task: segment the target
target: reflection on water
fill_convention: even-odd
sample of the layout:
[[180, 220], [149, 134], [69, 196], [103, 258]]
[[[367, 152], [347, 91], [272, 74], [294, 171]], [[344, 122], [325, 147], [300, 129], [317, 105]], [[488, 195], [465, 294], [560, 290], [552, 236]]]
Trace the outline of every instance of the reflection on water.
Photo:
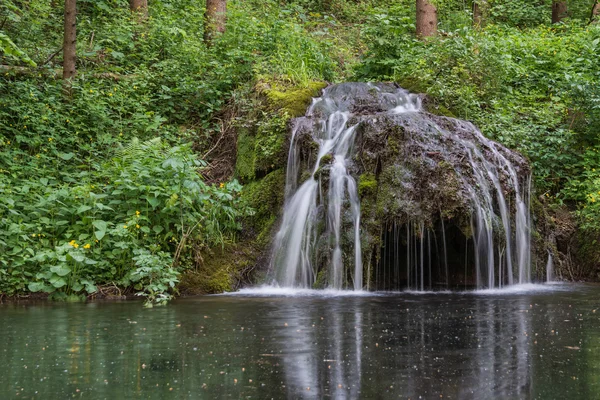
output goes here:
[[600, 309], [600, 288], [595, 286], [554, 286], [555, 290], [506, 293], [346, 296], [267, 296], [259, 293], [178, 300], [168, 307], [146, 310], [138, 303], [52, 304], [48, 303], [0, 304], [0, 398], [91, 398], [95, 399], [232, 398], [296, 398], [375, 399], [379, 398], [514, 399], [600, 399]]

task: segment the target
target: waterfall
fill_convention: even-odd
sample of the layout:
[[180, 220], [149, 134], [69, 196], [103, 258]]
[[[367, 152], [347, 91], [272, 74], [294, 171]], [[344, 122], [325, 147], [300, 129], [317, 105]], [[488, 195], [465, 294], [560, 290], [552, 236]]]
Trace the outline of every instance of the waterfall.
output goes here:
[[[314, 99], [305, 116], [295, 120], [290, 140], [282, 221], [273, 243], [271, 265], [272, 277], [278, 286], [309, 288], [316, 287], [362, 290], [365, 283], [373, 281], [375, 290], [430, 290], [441, 285], [449, 288], [457, 273], [466, 285], [487, 288], [531, 282], [531, 218], [529, 208], [531, 193], [531, 177], [526, 163], [521, 156], [488, 139], [471, 123], [450, 118], [438, 117], [422, 111], [421, 98], [391, 84], [346, 83], [331, 86], [324, 90], [322, 97]], [[390, 184], [394, 189], [377, 217], [383, 229], [378, 246], [381, 252], [376, 265], [371, 265], [372, 257], [363, 258], [365, 238], [361, 221], [361, 206], [356, 176], [367, 171], [377, 176], [377, 184]], [[443, 165], [450, 165], [456, 183], [455, 210], [465, 210], [470, 216], [466, 241], [457, 239], [457, 222], [442, 212], [444, 203], [429, 205], [420, 190], [430, 197], [446, 188], [437, 181]], [[367, 277], [363, 276], [363, 262], [368, 262]], [[364, 163], [372, 159], [371, 171]], [[420, 168], [420, 175], [410, 168]]]
[[552, 252], [548, 251], [548, 258], [546, 266], [546, 282], [553, 282], [554, 280], [554, 268]]

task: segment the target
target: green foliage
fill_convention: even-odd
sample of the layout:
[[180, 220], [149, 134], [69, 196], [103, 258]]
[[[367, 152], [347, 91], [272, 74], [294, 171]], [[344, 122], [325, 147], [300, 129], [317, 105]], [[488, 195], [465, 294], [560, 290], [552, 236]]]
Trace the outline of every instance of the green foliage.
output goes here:
[[12, 57], [19, 61], [23, 61], [31, 66], [35, 67], [36, 65], [22, 50], [17, 47], [7, 35], [0, 31], [0, 55], [7, 56], [7, 55]]
[[140, 290], [137, 295], [146, 297], [145, 307], [152, 307], [154, 304], [165, 305], [173, 296], [167, 291], [175, 289], [175, 284], [179, 281], [177, 277], [180, 273], [171, 267], [171, 258], [170, 254], [163, 252], [158, 252], [154, 254], [144, 249], [139, 249], [134, 251], [135, 256], [133, 258], [136, 268], [128, 274], [127, 279], [134, 283], [134, 288]]
[[413, 39], [407, 18], [397, 14], [386, 15], [376, 14], [367, 33], [373, 40], [373, 47], [357, 73], [364, 79], [379, 79], [411, 82], [417, 76], [419, 89], [428, 93], [440, 105], [453, 111], [458, 117], [474, 121], [486, 135], [522, 152], [532, 159], [539, 188], [557, 194], [573, 176], [582, 172], [578, 167], [581, 148], [599, 140], [586, 122], [593, 115], [589, 112], [583, 113], [584, 109], [592, 110], [595, 106], [591, 103], [598, 86], [598, 52], [600, 41], [600, 30], [596, 27], [583, 28], [576, 25], [564, 25], [555, 28], [541, 27], [525, 31], [513, 28], [493, 26], [481, 31], [466, 28], [426, 43]]
[[[15, 294], [37, 291], [51, 293], [55, 299], [76, 300], [103, 285], [131, 286], [151, 302], [163, 303], [173, 295], [178, 273], [202, 263], [200, 253], [213, 255], [236, 238], [241, 224], [264, 240], [273, 222], [273, 211], [281, 202], [287, 121], [304, 113], [309, 101], [329, 81], [346, 80], [351, 73], [360, 79], [397, 81], [412, 91], [427, 92], [433, 100], [430, 110], [471, 120], [489, 136], [523, 152], [532, 160], [537, 186], [558, 201], [580, 204], [579, 213], [586, 229], [598, 230], [600, 190], [597, 173], [600, 124], [600, 27], [587, 25], [591, 3], [569, 1], [569, 16], [563, 24], [549, 27], [551, 1], [489, 0], [485, 29], [472, 29], [471, 1], [437, 0], [441, 35], [425, 43], [414, 39], [414, 0], [399, 0], [392, 4], [378, 0], [348, 0], [228, 1], [227, 30], [208, 48], [203, 41], [204, 1], [168, 0], [150, 3], [150, 17], [142, 23], [130, 12], [127, 0], [78, 0], [77, 76], [73, 81], [70, 95], [67, 99], [58, 80], [62, 61], [62, 4], [46, 0], [0, 1], [0, 62], [8, 66], [0, 79], [0, 293]], [[243, 191], [237, 181], [208, 184], [200, 175], [206, 164], [196, 154], [208, 154], [229, 122], [238, 131], [236, 176], [249, 185]], [[231, 287], [230, 270], [212, 265], [205, 287], [213, 291]], [[366, 175], [359, 182], [362, 192], [373, 190], [374, 181]], [[232, 107], [245, 108], [240, 115], [226, 116]], [[257, 208], [253, 219], [249, 207]]]
[[131, 284], [151, 301], [162, 302], [170, 297], [166, 292], [172, 288], [176, 274], [171, 269], [187, 242], [189, 246], [208, 246], [221, 245], [240, 228], [238, 218], [248, 213], [239, 200], [240, 185], [234, 181], [217, 186], [205, 184], [198, 173], [203, 164], [191, 150], [190, 145], [170, 146], [160, 138], [145, 142], [134, 140], [126, 147], [115, 149], [112, 160], [99, 164], [84, 165], [85, 169], [70, 171], [69, 162], [75, 157], [63, 155], [64, 171], [62, 181], [54, 177], [22, 177], [16, 186], [7, 174], [0, 175], [0, 270], [6, 279], [0, 280], [0, 291], [8, 294], [21, 292], [25, 289], [50, 293], [58, 291], [68, 295], [95, 292], [95, 285], [116, 284], [126, 287]]

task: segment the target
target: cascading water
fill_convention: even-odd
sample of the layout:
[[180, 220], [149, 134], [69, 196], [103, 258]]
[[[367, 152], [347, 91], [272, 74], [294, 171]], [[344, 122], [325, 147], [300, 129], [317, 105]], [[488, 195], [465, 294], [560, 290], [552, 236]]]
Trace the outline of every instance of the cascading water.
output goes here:
[[[286, 179], [286, 197], [281, 226], [274, 240], [271, 266], [277, 285], [288, 287], [319, 287], [388, 290], [426, 290], [435, 287], [450, 287], [455, 275], [460, 275], [464, 285], [486, 288], [530, 282], [531, 253], [529, 200], [531, 182], [526, 164], [519, 155], [486, 138], [470, 123], [423, 112], [420, 97], [390, 84], [345, 83], [328, 87], [320, 98], [314, 100], [305, 117], [297, 119], [291, 136]], [[367, 230], [361, 224], [361, 207], [357, 182], [358, 175], [373, 177], [377, 183], [377, 195], [371, 194]], [[451, 191], [439, 183], [441, 173], [457, 186]], [[379, 241], [374, 240], [373, 221], [382, 227]], [[461, 210], [471, 216], [461, 224], [455, 216]], [[457, 240], [459, 230], [452, 225], [459, 225], [466, 242]]]

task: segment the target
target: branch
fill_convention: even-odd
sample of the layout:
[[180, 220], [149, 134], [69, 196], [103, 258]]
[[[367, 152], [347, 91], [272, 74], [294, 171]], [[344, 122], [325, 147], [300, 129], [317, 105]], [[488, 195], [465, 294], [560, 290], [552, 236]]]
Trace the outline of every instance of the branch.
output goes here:
[[62, 47], [48, 57], [46, 61], [38, 66], [40, 67], [47, 64], [48, 63], [58, 54], [63, 50], [63, 47]]
[[[62, 69], [37, 69], [28, 67], [5, 65], [0, 64], [0, 74], [7, 74], [12, 73], [19, 76], [36, 76], [40, 75], [55, 79], [62, 79]], [[100, 79], [111, 79], [115, 81], [133, 79], [137, 77], [137, 74], [123, 75], [109, 72], [97, 73], [87, 73], [83, 72], [78, 75], [83, 76], [87, 76]]]

